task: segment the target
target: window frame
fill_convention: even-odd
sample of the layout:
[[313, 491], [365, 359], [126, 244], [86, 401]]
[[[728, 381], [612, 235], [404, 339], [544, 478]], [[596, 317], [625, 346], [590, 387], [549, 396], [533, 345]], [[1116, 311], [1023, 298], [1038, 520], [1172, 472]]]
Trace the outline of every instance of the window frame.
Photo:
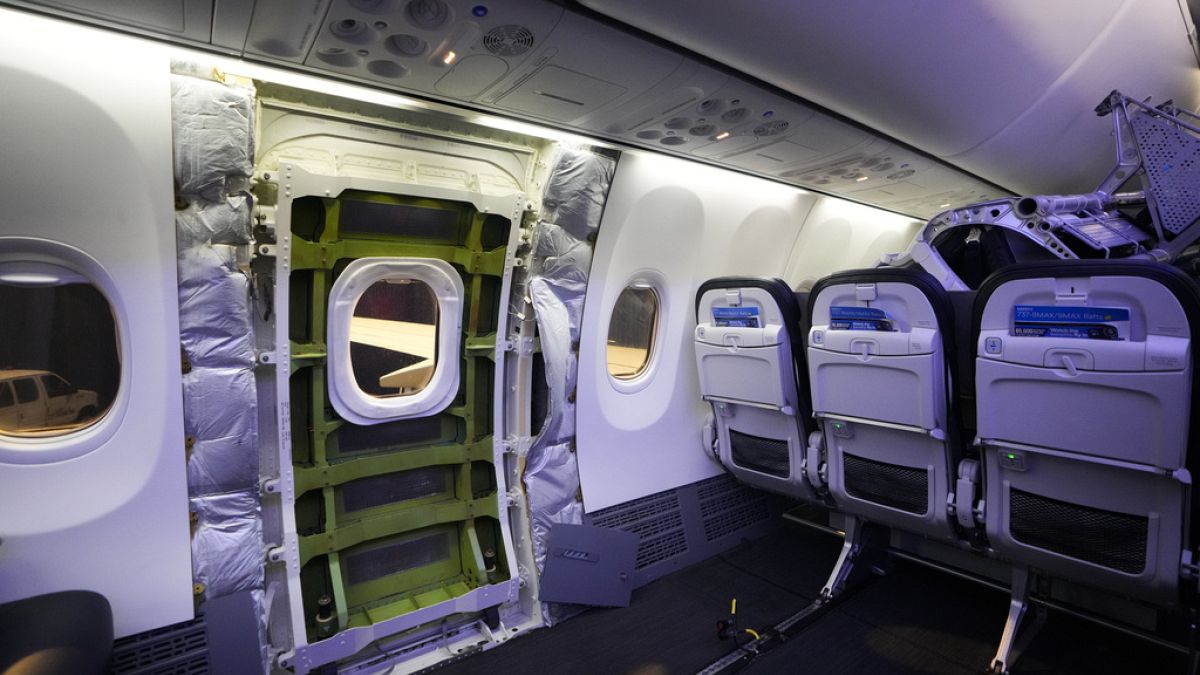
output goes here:
[[[609, 314], [608, 331], [605, 336], [605, 356], [606, 370], [610, 378], [622, 382], [629, 382], [641, 378], [648, 370], [655, 355], [660, 311], [662, 305], [658, 291], [652, 285], [642, 282], [633, 282], [622, 288], [614, 301], [612, 309]], [[642, 362], [634, 373], [627, 375], [616, 375], [611, 372], [611, 361], [608, 350], [613, 346], [610, 342], [610, 338], [614, 320], [621, 298], [627, 294], [636, 291], [648, 291], [653, 300], [653, 309], [649, 337], [646, 346], [646, 355]]]
[[[433, 415], [447, 408], [458, 393], [460, 383], [461, 339], [462, 314], [464, 305], [464, 285], [461, 277], [447, 261], [433, 258], [368, 257], [352, 261], [337, 278], [329, 294], [327, 315], [328, 377], [330, 402], [339, 416], [354, 424], [369, 425]], [[349, 325], [355, 309], [363, 293], [374, 284], [389, 279], [410, 279], [423, 282], [432, 290], [438, 304], [434, 371], [425, 387], [414, 394], [386, 397], [377, 397], [363, 391], [355, 380], [350, 352]]]
[[[17, 405], [16, 401], [15, 392], [11, 386], [9, 380], [0, 381], [0, 409], [11, 407]], [[8, 392], [8, 403], [4, 404], [4, 392]]]
[[[671, 308], [671, 299], [666, 290], [668, 286], [665, 276], [657, 270], [644, 269], [635, 273], [623, 284], [608, 305], [606, 315], [602, 326], [604, 358], [602, 362], [603, 372], [610, 386], [618, 392], [625, 394], [634, 394], [646, 388], [654, 378], [661, 362], [659, 356], [661, 349], [660, 343], [663, 338], [663, 323]], [[656, 309], [647, 358], [639, 373], [630, 377], [618, 377], [611, 374], [608, 369], [608, 337], [619, 298], [629, 288], [651, 290], [656, 300]]]
[[15, 286], [40, 287], [86, 282], [96, 288], [107, 303], [113, 318], [119, 374], [116, 392], [108, 408], [87, 426], [76, 429], [35, 434], [0, 432], [0, 463], [22, 465], [44, 465], [81, 457], [99, 449], [119, 430], [130, 404], [132, 368], [132, 354], [126, 337], [129, 324], [123, 297], [118, 292], [116, 283], [102, 264], [83, 250], [60, 242], [32, 237], [0, 236], [0, 283]]

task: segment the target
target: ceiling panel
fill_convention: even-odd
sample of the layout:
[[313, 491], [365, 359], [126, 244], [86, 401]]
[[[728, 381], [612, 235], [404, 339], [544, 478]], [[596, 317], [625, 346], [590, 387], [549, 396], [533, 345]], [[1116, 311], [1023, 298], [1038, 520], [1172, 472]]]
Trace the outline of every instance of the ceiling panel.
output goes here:
[[1021, 191], [1090, 190], [1107, 170], [1108, 130], [1104, 124], [1095, 124], [1090, 111], [1114, 87], [1125, 87], [1129, 94], [1195, 106], [1200, 100], [1196, 63], [1177, 0], [1008, 0], [881, 2], [877, 0], [776, 0], [732, 5], [714, 0], [644, 2], [640, 0], [581, 0], [588, 7], [749, 74], [952, 162], [995, 182]]

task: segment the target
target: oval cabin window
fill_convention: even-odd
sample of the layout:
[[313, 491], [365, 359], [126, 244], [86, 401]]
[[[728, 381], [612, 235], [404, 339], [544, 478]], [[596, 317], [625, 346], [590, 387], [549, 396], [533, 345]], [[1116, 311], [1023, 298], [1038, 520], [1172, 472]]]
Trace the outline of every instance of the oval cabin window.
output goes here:
[[644, 372], [650, 360], [655, 333], [659, 303], [657, 294], [651, 287], [629, 286], [623, 290], [615, 303], [610, 321], [607, 344], [607, 365], [610, 376], [624, 380], [636, 378]]
[[437, 330], [439, 310], [437, 297], [429, 285], [420, 280], [405, 278], [388, 278], [374, 283], [365, 290], [356, 303], [350, 325], [350, 357], [354, 378], [359, 388], [365, 393], [378, 398], [414, 395], [424, 390], [433, 376], [437, 363]]
[[4, 308], [5, 320], [0, 323], [0, 434], [19, 437], [45, 437], [62, 435], [87, 428], [104, 417], [117, 396], [121, 375], [117, 331], [111, 306], [103, 294], [91, 283], [63, 283], [54, 285], [35, 283], [8, 284], [0, 282], [0, 307]]

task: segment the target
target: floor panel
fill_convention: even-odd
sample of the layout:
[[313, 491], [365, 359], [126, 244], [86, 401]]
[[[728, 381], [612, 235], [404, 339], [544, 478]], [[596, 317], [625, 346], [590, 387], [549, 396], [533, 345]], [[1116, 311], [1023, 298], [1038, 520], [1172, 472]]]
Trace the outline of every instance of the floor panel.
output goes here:
[[[731, 598], [737, 597], [739, 626], [765, 629], [805, 606], [816, 595], [834, 563], [841, 542], [830, 535], [794, 525], [638, 589], [629, 608], [591, 610], [556, 627], [536, 631], [509, 644], [440, 669], [438, 675], [508, 674], [675, 675], [691, 674], [732, 650], [732, 643], [716, 639], [715, 623], [727, 615]], [[777, 673], [978, 675], [992, 658], [1007, 614], [1008, 594], [922, 566], [898, 560], [886, 576], [872, 581], [784, 644], [746, 665], [740, 672], [755, 675]], [[1180, 654], [1062, 613], [1051, 612], [1044, 626], [1017, 663], [1014, 672], [1042, 675], [1053, 673], [1184, 673], [1186, 659]]]

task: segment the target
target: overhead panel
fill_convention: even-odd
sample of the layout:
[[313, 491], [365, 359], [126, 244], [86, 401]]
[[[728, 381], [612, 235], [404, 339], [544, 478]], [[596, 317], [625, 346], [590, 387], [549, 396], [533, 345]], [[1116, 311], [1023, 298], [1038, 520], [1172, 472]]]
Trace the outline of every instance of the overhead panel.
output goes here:
[[601, 129], [606, 133], [615, 136], [624, 136], [631, 134], [638, 138], [646, 138], [640, 134], [647, 131], [651, 140], [656, 139], [654, 125], [700, 104], [714, 92], [721, 88], [730, 78], [728, 74], [685, 58], [675, 70], [632, 103], [617, 109], [591, 116], [588, 121], [592, 128]]
[[104, 22], [193, 41], [209, 42], [213, 11], [213, 0], [165, 0], [157, 2], [148, 2], [144, 0], [34, 0], [14, 3], [44, 8], [56, 13], [79, 14]]
[[[695, 97], [687, 106], [675, 108], [653, 120], [645, 121], [622, 134], [629, 142], [715, 159], [724, 159], [741, 149], [770, 144], [790, 135], [793, 129], [803, 124], [815, 114], [810, 108], [752, 86], [740, 80], [726, 76], [722, 79], [708, 78], [715, 86], [703, 92], [703, 97]], [[695, 62], [685, 61], [686, 66]]]
[[[62, 9], [85, 21], [104, 22], [97, 11], [172, 37], [242, 52], [247, 57], [442, 100], [492, 109], [508, 116], [536, 120], [636, 146], [716, 164], [921, 217], [934, 216], [940, 203], [988, 199], [1008, 194], [983, 181], [868, 129], [833, 117], [800, 100], [552, 1], [520, 0], [493, 5], [466, 0], [260, 0], [226, 0], [184, 0], [147, 9], [131, 0], [113, 5], [85, 0], [55, 0], [38, 4]], [[180, 33], [178, 16], [190, 27], [198, 5], [211, 21], [212, 33]], [[876, 104], [886, 100], [889, 111], [905, 93], [876, 88], [870, 99]], [[962, 102], [937, 108], [961, 118]], [[622, 2], [584, 2], [610, 12]], [[949, 173], [923, 179], [921, 172], [935, 166]], [[984, 170], [988, 165], [971, 154], [963, 163]], [[843, 63], [845, 86], [859, 86]], [[817, 61], [790, 58], [789, 69], [795, 64]], [[699, 50], [713, 57], [720, 51]]]
[[1193, 110], [1200, 102], [1200, 78], [1196, 78], [1196, 58], [1179, 0], [1078, 0], [1048, 3], [1037, 0], [979, 0], [967, 3], [929, 3], [917, 12], [907, 3], [849, 2], [742, 2], [733, 13], [717, 2], [698, 2], [682, 13], [676, 4], [633, 0], [582, 0], [583, 6], [753, 76], [1009, 188], [1034, 193], [1092, 191], [1111, 166], [1110, 126], [1089, 113], [1115, 87]]
[[312, 44], [318, 26], [329, 6], [329, 0], [317, 0], [299, 5], [286, 0], [265, 0], [256, 3], [244, 48], [246, 54], [263, 56], [275, 60], [297, 63], [302, 62]]
[[307, 66], [394, 87], [459, 100], [473, 100], [516, 69], [538, 51], [561, 18], [562, 8], [549, 3], [529, 3], [523, 7], [482, 5], [474, 2], [431, 0], [334, 0], [315, 29], [316, 39], [304, 61]]
[[683, 59], [677, 54], [617, 29], [568, 12], [540, 47], [533, 59], [481, 99], [500, 108], [591, 129], [590, 116], [609, 105], [640, 105], [642, 96], [675, 70]]
[[599, 108], [627, 91], [626, 87], [589, 76], [579, 72], [556, 66], [547, 66], [498, 100], [498, 105], [562, 121], [571, 120]]
[[777, 173], [794, 164], [819, 157], [821, 152], [803, 143], [784, 139], [734, 156], [733, 161], [744, 167], [768, 173]]

